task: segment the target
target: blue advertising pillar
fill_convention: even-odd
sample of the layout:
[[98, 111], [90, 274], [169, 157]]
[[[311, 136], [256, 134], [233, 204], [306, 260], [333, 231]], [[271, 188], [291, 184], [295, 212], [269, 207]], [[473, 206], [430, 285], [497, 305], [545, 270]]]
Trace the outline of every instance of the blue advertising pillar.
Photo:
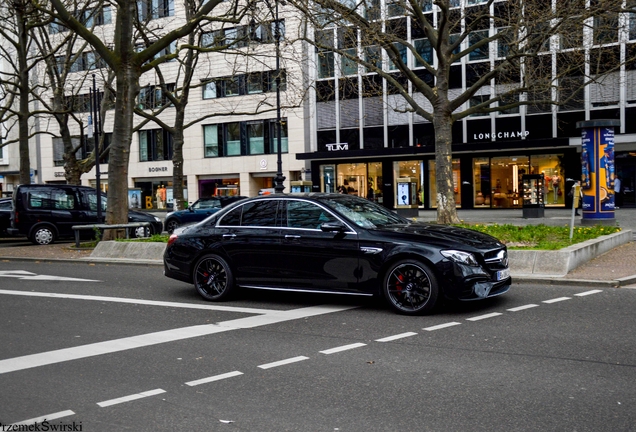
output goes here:
[[581, 185], [583, 193], [582, 211], [583, 210], [581, 225], [615, 225], [614, 180], [615, 176], [614, 149], [614, 127], [620, 126], [620, 120], [590, 120], [577, 122], [576, 127], [582, 129], [581, 154]]

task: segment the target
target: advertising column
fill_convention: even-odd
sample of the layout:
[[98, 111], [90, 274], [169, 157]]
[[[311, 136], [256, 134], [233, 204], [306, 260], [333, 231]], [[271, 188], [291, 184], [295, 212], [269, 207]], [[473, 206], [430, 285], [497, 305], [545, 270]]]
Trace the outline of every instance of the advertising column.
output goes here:
[[583, 191], [582, 220], [582, 225], [594, 225], [598, 224], [609, 225], [615, 225], [615, 212], [614, 182], [615, 176], [614, 151], [614, 127], [620, 126], [620, 122], [616, 120], [591, 120], [589, 121], [577, 122], [577, 128], [582, 129], [581, 154], [581, 186]]

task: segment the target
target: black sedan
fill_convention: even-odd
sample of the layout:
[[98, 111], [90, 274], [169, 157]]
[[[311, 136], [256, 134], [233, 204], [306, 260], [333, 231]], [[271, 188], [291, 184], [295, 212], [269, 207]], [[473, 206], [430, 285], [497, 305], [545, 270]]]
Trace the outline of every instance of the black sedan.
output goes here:
[[383, 294], [390, 305], [398, 312], [412, 315], [430, 312], [442, 297], [460, 300], [478, 300], [502, 294], [509, 290], [511, 283], [506, 246], [493, 237], [474, 231], [441, 225], [413, 223], [370, 201], [350, 195], [313, 193], [293, 195], [279, 194], [252, 198], [231, 205], [198, 224], [187, 227], [172, 234], [164, 255], [164, 271], [166, 276], [193, 284], [200, 295], [209, 300], [216, 301], [227, 299], [238, 287], [247, 288], [361, 295]]

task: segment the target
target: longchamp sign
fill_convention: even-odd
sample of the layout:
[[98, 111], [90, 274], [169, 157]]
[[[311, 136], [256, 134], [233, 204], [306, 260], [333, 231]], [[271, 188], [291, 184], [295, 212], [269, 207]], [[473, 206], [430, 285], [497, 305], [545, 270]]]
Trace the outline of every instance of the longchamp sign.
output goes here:
[[505, 132], [481, 133], [473, 133], [473, 140], [491, 140], [504, 139], [525, 138], [529, 135], [530, 131], [509, 131]]

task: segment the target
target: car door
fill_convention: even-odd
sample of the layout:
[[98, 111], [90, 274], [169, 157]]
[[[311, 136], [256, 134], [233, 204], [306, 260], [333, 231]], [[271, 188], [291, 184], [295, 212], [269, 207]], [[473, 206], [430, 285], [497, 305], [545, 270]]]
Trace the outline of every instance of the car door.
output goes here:
[[284, 267], [281, 271], [282, 285], [290, 289], [302, 289], [322, 291], [358, 292], [359, 241], [357, 233], [348, 227], [341, 232], [325, 232], [320, 229], [324, 222], [339, 223], [343, 222], [327, 209], [314, 202], [300, 199], [287, 199], [283, 208], [283, 223], [280, 262]]
[[51, 188], [51, 221], [56, 225], [60, 236], [67, 236], [73, 234], [72, 226], [76, 224], [81, 220], [83, 212], [75, 189], [71, 188], [56, 188]]
[[235, 208], [221, 218], [217, 224], [216, 232], [223, 250], [229, 260], [237, 284], [242, 286], [272, 288], [280, 285], [280, 276], [277, 266], [278, 256], [280, 245], [280, 229], [278, 221], [278, 200], [270, 199], [263, 199], [249, 202]]

